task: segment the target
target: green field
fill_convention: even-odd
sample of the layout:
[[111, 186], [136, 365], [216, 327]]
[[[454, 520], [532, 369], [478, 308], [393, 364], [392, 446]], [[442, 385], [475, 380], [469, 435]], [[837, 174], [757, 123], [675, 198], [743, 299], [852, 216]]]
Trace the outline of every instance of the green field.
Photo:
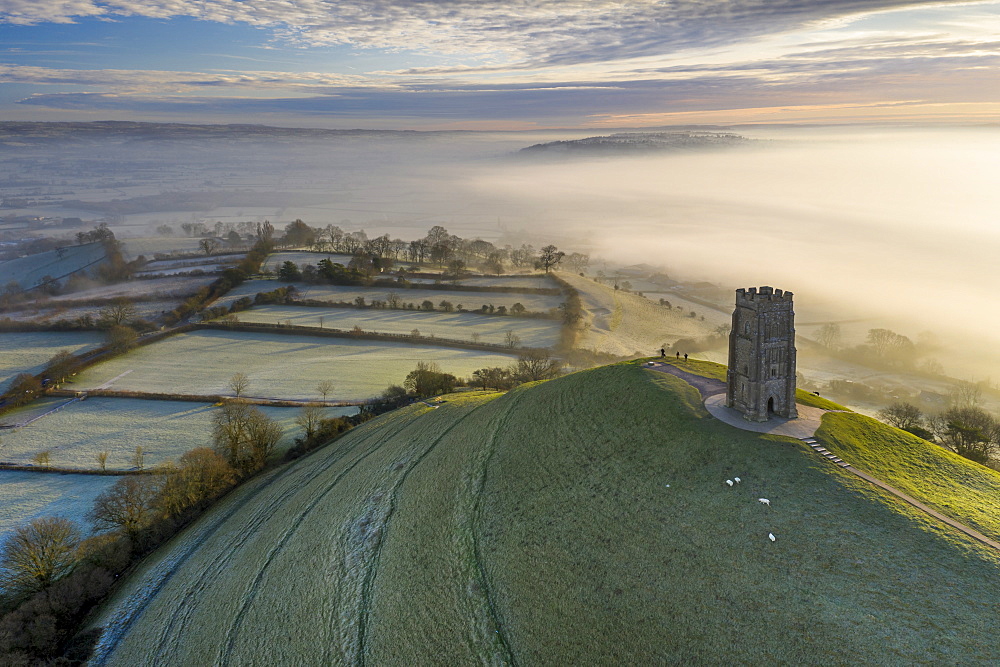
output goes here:
[[438, 363], [442, 370], [463, 377], [484, 366], [506, 366], [514, 360], [512, 356], [430, 346], [305, 336], [206, 330], [176, 335], [84, 370], [68, 388], [91, 389], [114, 380], [111, 389], [126, 391], [162, 392], [200, 395], [229, 394], [228, 381], [233, 374], [243, 371], [251, 380], [246, 395], [255, 397], [316, 400], [319, 396], [315, 388], [320, 381], [331, 380], [335, 386], [328, 400], [352, 400], [373, 397], [391, 384], [400, 384], [419, 361]]
[[322, 308], [274, 305], [255, 307], [237, 314], [241, 322], [274, 324], [279, 323], [320, 328], [349, 330], [358, 325], [365, 331], [399, 334], [410, 334], [415, 328], [424, 336], [470, 341], [473, 333], [479, 334], [482, 343], [505, 344], [506, 331], [511, 331], [519, 337], [523, 347], [550, 347], [558, 342], [561, 326], [560, 322], [555, 320], [482, 315], [452, 312], [417, 312], [393, 310]]
[[[176, 460], [187, 451], [196, 447], [211, 446], [212, 415], [215, 408], [211, 405], [187, 402], [115, 398], [90, 397], [83, 401], [46, 401], [48, 407], [63, 404], [67, 406], [24, 427], [0, 431], [0, 461], [21, 465], [32, 464], [35, 454], [44, 450], [50, 451], [50, 466], [66, 469], [99, 469], [95, 454], [108, 451], [107, 468], [111, 470], [133, 469], [133, 456], [136, 446], [144, 447], [146, 468], [170, 460]], [[301, 431], [294, 421], [301, 411], [298, 407], [259, 407], [266, 415], [279, 422], [285, 434], [277, 448], [279, 452], [289, 448]], [[356, 413], [357, 407], [325, 408], [323, 416], [330, 417]], [[6, 422], [18, 422], [21, 410], [3, 416]]]
[[[327, 448], [253, 481], [229, 497], [130, 575], [94, 621], [106, 629], [98, 647], [95, 664], [949, 664], [996, 664], [1000, 559], [997, 553], [936, 522], [817, 457], [799, 442], [734, 429], [707, 416], [696, 391], [677, 378], [626, 364], [586, 371], [507, 393], [453, 397], [436, 410], [420, 404], [387, 415], [353, 431]], [[743, 482], [730, 489], [722, 482], [737, 475]]]
[[0, 392], [4, 391], [14, 377], [23, 372], [35, 374], [41, 372], [49, 361], [58, 351], [65, 350], [74, 353], [99, 346], [103, 340], [103, 335], [99, 332], [37, 332], [17, 333], [5, 332], [0, 335]]
[[0, 470], [0, 543], [16, 527], [35, 518], [46, 516], [58, 516], [76, 521], [84, 533], [88, 532], [89, 526], [85, 517], [93, 504], [94, 498], [117, 481], [117, 477], [107, 476], [71, 474], [53, 474]]

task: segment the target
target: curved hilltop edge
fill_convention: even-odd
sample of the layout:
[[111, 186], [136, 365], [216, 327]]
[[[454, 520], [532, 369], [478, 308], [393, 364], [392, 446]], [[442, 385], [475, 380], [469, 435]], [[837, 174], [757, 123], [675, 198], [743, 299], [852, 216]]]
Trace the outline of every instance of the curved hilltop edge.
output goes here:
[[630, 132], [568, 140], [562, 140], [536, 144], [520, 149], [515, 155], [522, 156], [572, 156], [623, 155], [670, 153], [725, 149], [753, 145], [761, 142], [732, 132], [698, 131], [674, 131], [670, 132]]
[[[95, 620], [106, 628], [94, 664], [323, 663], [561, 663], [746, 662], [996, 662], [1000, 650], [991, 639], [1000, 629], [994, 606], [1000, 591], [1000, 558], [993, 552], [818, 458], [797, 441], [737, 430], [708, 417], [695, 390], [674, 376], [647, 371], [630, 361], [496, 394], [449, 395], [438, 410], [419, 403], [365, 424], [325, 449], [248, 484], [184, 532], [125, 582]], [[743, 483], [728, 489], [722, 481], [736, 475]]]

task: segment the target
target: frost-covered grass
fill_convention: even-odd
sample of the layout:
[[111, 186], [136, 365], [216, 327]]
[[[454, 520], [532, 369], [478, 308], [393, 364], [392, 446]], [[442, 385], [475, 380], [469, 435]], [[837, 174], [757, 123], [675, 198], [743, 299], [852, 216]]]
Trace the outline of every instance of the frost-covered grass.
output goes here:
[[400, 384], [419, 361], [436, 362], [444, 371], [463, 377], [480, 367], [510, 365], [512, 356], [440, 347], [289, 335], [206, 330], [172, 336], [156, 343], [142, 347], [83, 371], [71, 387], [79, 389], [94, 388], [118, 377], [109, 388], [119, 390], [197, 394], [229, 394], [228, 381], [233, 374], [243, 371], [250, 379], [249, 396], [315, 400], [317, 383], [330, 379], [335, 386], [329, 400], [363, 399], [379, 394], [388, 384]]
[[271, 324], [280, 323], [310, 327], [349, 330], [356, 326], [368, 331], [398, 334], [409, 334], [416, 328], [421, 335], [469, 341], [473, 333], [479, 334], [481, 342], [499, 344], [506, 343], [506, 332], [511, 331], [519, 337], [522, 345], [532, 347], [550, 347], [558, 341], [561, 324], [555, 320], [476, 315], [467, 313], [420, 312], [393, 310], [322, 308], [278, 305], [258, 306], [238, 314], [240, 321]]
[[[89, 316], [95, 320], [99, 319], [100, 313], [104, 306], [79, 306], [67, 307], [49, 303], [35, 308], [8, 312], [4, 316], [16, 321], [27, 321], [40, 322], [66, 320], [74, 320], [82, 317]], [[170, 312], [182, 302], [182, 297], [160, 301], [141, 301], [135, 303], [135, 318], [155, 320], [165, 312]]]
[[191, 277], [179, 276], [133, 280], [122, 283], [94, 287], [89, 289], [64, 294], [52, 297], [52, 301], [71, 300], [103, 299], [121, 296], [137, 298], [155, 294], [165, 296], [180, 296], [193, 294], [201, 287], [212, 283], [217, 277], [212, 275]]
[[643, 356], [656, 353], [661, 346], [669, 346], [679, 339], [704, 337], [712, 334], [716, 325], [708, 317], [704, 322], [697, 317], [689, 317], [689, 311], [669, 310], [655, 301], [619, 290], [570, 273], [559, 273], [561, 277], [579, 290], [589, 326], [576, 345], [581, 348], [592, 349], [618, 355], [631, 355], [637, 353]]
[[17, 333], [5, 332], [0, 335], [0, 393], [6, 388], [13, 377], [22, 372], [35, 374], [43, 370], [47, 362], [59, 351], [66, 350], [72, 353], [99, 346], [103, 340], [103, 335], [98, 332], [33, 332]]
[[[0, 432], [0, 461], [22, 465], [33, 463], [33, 457], [40, 451], [49, 450], [51, 467], [74, 469], [100, 469], [95, 457], [99, 452], [108, 451], [107, 467], [110, 471], [133, 469], [133, 456], [136, 446], [142, 445], [145, 453], [145, 466], [150, 467], [168, 460], [176, 460], [185, 452], [196, 447], [211, 446], [212, 415], [217, 408], [211, 405], [187, 402], [98, 397], [91, 397], [83, 401], [77, 401], [24, 427]], [[285, 434], [278, 446], [279, 452], [287, 449], [302, 430], [294, 421], [301, 412], [301, 408], [257, 406], [269, 417], [279, 422]], [[355, 407], [323, 409], [324, 418], [356, 413]], [[8, 423], [22, 421], [20, 410], [3, 416]]]
[[198, 252], [201, 239], [184, 237], [147, 237], [145, 238], [129, 238], [123, 239], [123, 253], [127, 259], [132, 260], [142, 254], [151, 259], [155, 253], [189, 252]]
[[[1000, 556], [820, 459], [798, 442], [735, 429], [708, 417], [695, 390], [674, 376], [644, 373], [637, 365], [620, 364], [516, 389], [508, 394], [450, 397], [438, 410], [419, 404], [383, 416], [350, 432], [333, 445], [237, 490], [123, 581], [93, 624], [107, 629], [99, 656], [110, 664], [685, 664], [997, 664]], [[723, 482], [737, 475], [743, 481], [730, 489]]]
[[63, 278], [80, 271], [95, 267], [105, 256], [105, 249], [101, 243], [92, 243], [88, 244], [68, 246], [64, 248], [0, 262], [0, 285], [6, 285], [11, 282], [17, 283], [24, 289], [32, 288], [41, 283], [44, 277]]
[[0, 543], [18, 526], [38, 517], [57, 516], [75, 521], [86, 534], [90, 527], [85, 516], [90, 510], [97, 495], [115, 483], [118, 478], [109, 476], [70, 474], [50, 474], [0, 470]]

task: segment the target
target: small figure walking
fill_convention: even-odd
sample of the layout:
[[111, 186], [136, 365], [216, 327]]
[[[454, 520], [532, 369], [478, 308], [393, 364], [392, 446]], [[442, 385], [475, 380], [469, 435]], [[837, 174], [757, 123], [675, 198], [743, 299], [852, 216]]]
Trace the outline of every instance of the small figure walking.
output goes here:
[[688, 359], [688, 354], [686, 353], [684, 353], [684, 361], [686, 362]]
[[680, 354], [678, 350], [676, 353], [676, 359], [680, 360]]
[[663, 348], [660, 349], [660, 354], [661, 358], [665, 358], [665, 349]]

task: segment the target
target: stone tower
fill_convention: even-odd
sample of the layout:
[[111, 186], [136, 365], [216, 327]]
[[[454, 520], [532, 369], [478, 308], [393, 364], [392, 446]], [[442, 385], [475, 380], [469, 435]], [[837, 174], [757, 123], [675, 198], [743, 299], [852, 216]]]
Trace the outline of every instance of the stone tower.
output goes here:
[[733, 313], [729, 352], [729, 365], [727, 377], [727, 406], [740, 411], [748, 421], [766, 421], [772, 414], [787, 418], [796, 418], [796, 357], [793, 300], [793, 293], [765, 287], [736, 290], [736, 307]]

